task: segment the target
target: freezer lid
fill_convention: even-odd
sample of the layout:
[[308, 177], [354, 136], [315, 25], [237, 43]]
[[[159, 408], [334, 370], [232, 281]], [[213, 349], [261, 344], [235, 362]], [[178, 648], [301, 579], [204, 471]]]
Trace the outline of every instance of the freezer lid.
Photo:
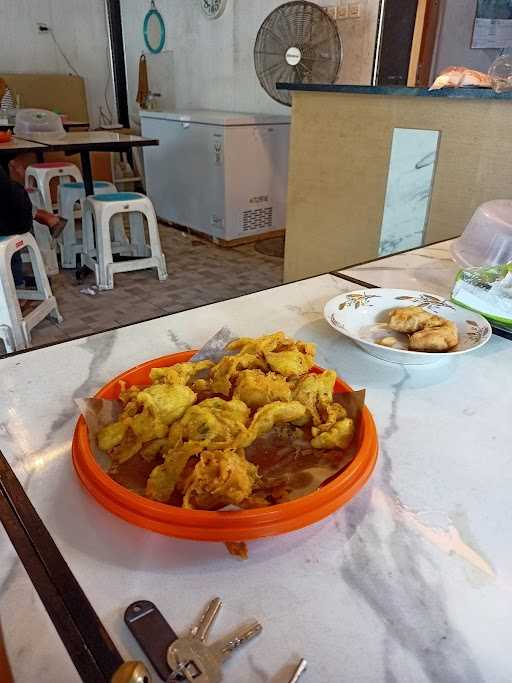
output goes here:
[[181, 111], [172, 112], [140, 111], [140, 118], [167, 120], [172, 121], [196, 123], [208, 125], [214, 125], [227, 127], [232, 126], [291, 124], [291, 117], [284, 115], [275, 115], [251, 113], [243, 113], [222, 111], [206, 110], [183, 110]]

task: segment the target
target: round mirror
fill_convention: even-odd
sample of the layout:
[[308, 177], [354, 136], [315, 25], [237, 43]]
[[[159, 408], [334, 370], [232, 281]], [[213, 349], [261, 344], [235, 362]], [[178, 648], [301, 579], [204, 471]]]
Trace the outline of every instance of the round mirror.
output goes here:
[[159, 11], [157, 10], [154, 2], [151, 3], [151, 8], [145, 16], [143, 30], [145, 43], [150, 52], [156, 54], [161, 52], [164, 46], [166, 34], [165, 25], [163, 18]]

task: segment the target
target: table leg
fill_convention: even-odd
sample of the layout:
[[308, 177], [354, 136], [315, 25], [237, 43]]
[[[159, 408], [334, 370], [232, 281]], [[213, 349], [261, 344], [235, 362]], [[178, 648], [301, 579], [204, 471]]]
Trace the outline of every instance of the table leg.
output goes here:
[[90, 155], [89, 151], [83, 151], [80, 153], [81, 159], [82, 171], [86, 197], [94, 194], [92, 171], [91, 164]]
[[[89, 151], [83, 151], [80, 153], [81, 159], [82, 173], [84, 182], [85, 194], [89, 196], [94, 194], [94, 188], [90, 155]], [[75, 272], [75, 274], [77, 281], [81, 280], [89, 273], [89, 269], [85, 266], [78, 266]]]

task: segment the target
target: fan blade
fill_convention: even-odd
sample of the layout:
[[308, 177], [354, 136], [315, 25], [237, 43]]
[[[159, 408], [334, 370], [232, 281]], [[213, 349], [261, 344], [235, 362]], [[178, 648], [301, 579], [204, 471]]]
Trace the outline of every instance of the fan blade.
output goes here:
[[280, 45], [282, 45], [282, 39], [267, 26], [266, 25], [262, 25], [260, 29], [266, 32], [273, 37], [276, 42]]
[[255, 54], [259, 55], [272, 56], [276, 56], [285, 57], [286, 53], [284, 52], [278, 52], [280, 53], [273, 52], [269, 52], [265, 50], [263, 50], [255, 49]]
[[289, 21], [287, 12], [283, 11], [283, 12], [278, 13], [276, 17], [277, 21], [275, 23], [281, 27], [283, 31], [283, 36], [284, 42], [285, 40], [289, 47], [296, 46], [296, 42], [297, 38], [293, 29], [293, 25]]
[[281, 63], [278, 63], [274, 65], [269, 67], [260, 72], [260, 76], [263, 77], [270, 74], [276, 70], [281, 68]]

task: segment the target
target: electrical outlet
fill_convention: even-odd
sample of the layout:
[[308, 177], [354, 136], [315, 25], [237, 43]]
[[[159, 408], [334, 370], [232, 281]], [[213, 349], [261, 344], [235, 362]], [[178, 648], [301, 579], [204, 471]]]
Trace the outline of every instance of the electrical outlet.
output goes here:
[[51, 31], [46, 23], [37, 23], [38, 31], [41, 34], [48, 33]]
[[339, 17], [337, 15], [338, 11], [338, 10], [337, 6], [329, 6], [325, 8], [327, 12], [332, 19], [335, 20]]
[[346, 5], [339, 5], [337, 9], [337, 18], [340, 20], [347, 19], [348, 17], [348, 6]]
[[348, 6], [348, 17], [351, 18], [360, 18], [361, 14], [361, 7], [359, 3], [350, 3]]

